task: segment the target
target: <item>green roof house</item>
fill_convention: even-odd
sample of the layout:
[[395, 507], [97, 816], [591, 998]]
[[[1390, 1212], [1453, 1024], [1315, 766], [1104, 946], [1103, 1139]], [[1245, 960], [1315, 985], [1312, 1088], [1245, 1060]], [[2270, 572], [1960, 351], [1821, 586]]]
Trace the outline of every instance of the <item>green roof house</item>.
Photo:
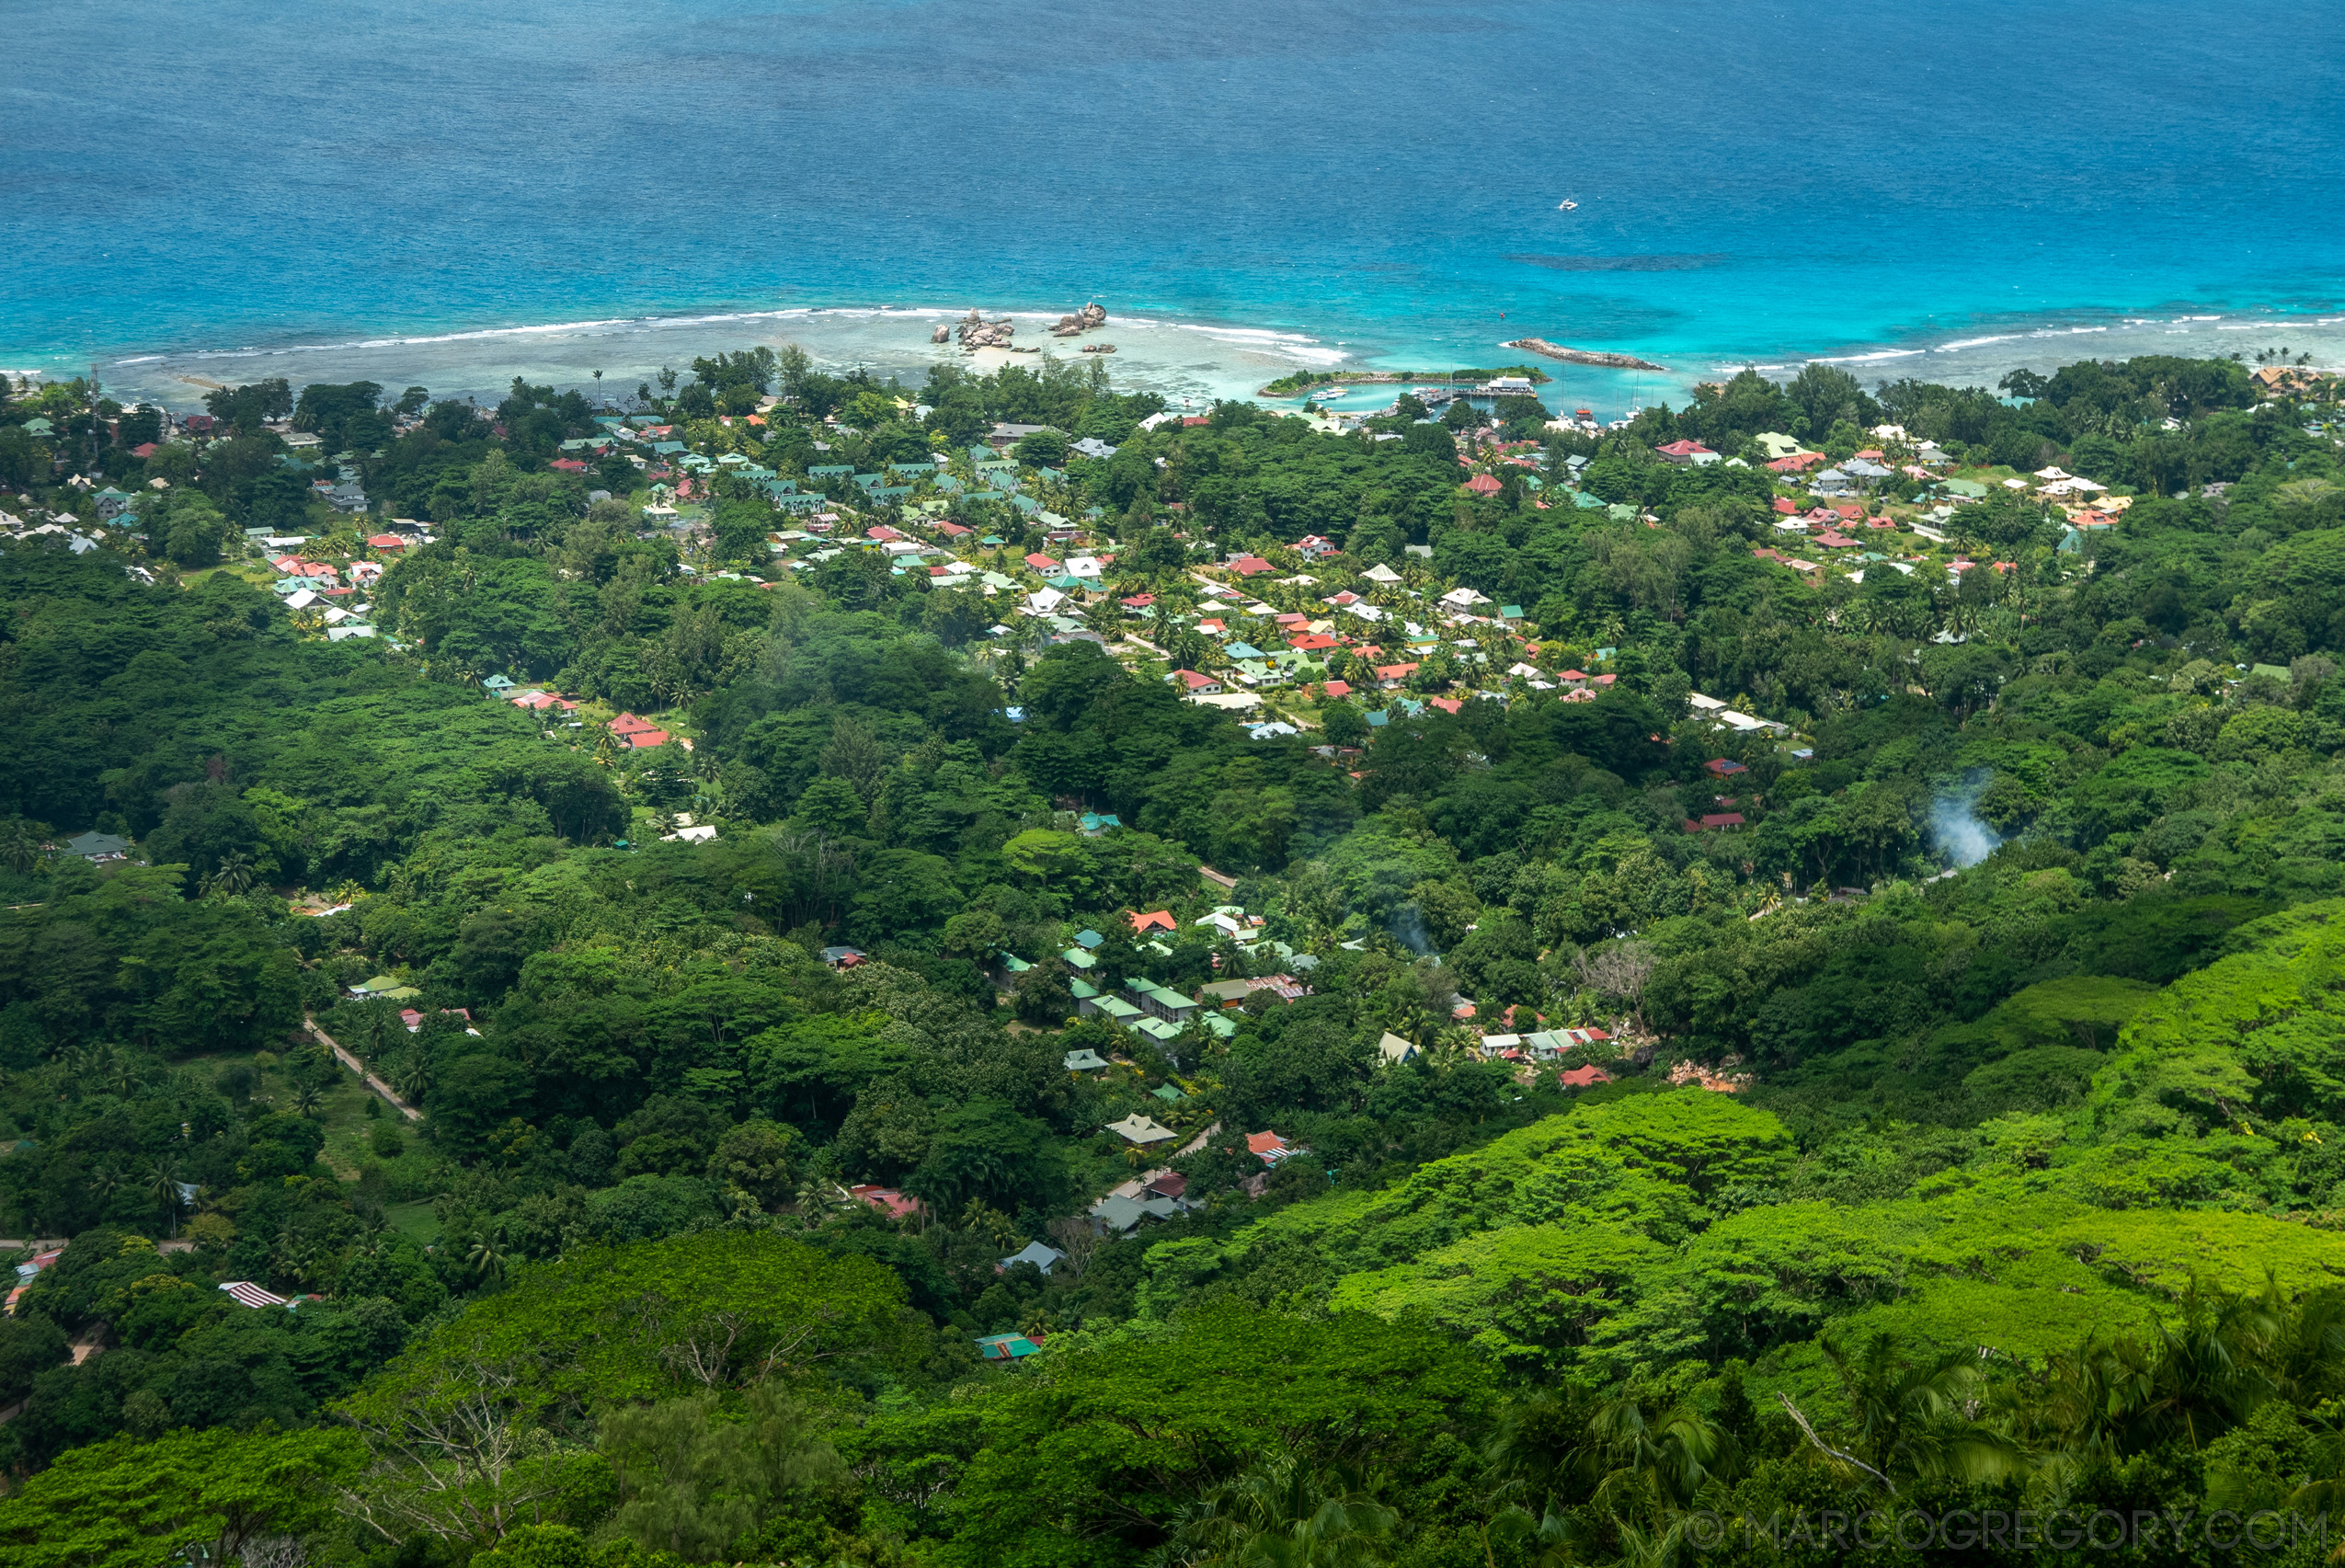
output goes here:
[[1001, 1362], [1014, 1362], [1039, 1353], [1040, 1346], [1025, 1335], [1013, 1333], [981, 1336], [975, 1341], [984, 1360]]

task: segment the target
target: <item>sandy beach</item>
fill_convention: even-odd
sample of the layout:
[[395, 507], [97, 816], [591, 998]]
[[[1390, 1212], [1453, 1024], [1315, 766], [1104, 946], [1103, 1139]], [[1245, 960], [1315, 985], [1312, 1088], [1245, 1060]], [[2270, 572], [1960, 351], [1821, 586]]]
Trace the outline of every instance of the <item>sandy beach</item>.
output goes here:
[[[934, 363], [961, 364], [983, 373], [1052, 359], [1104, 362], [1116, 387], [1161, 393], [1173, 406], [1204, 409], [1218, 399], [1253, 399], [1263, 383], [1298, 371], [1516, 363], [1527, 358], [1497, 337], [1483, 344], [1428, 343], [1400, 327], [1385, 341], [1194, 320], [1161, 312], [1121, 313], [1107, 300], [1107, 326], [1075, 340], [1049, 337], [1061, 309], [1001, 309], [978, 302], [988, 320], [1014, 319], [1021, 351], [932, 344], [933, 329], [967, 315], [969, 304], [748, 310], [476, 328], [441, 333], [121, 356], [95, 369], [114, 396], [193, 411], [208, 388], [281, 376], [294, 384], [372, 380], [395, 389], [421, 384], [437, 395], [497, 399], [515, 378], [594, 392], [599, 369], [603, 392], [621, 401], [666, 365], [685, 373], [693, 357], [760, 344], [800, 346], [827, 372], [865, 369], [916, 389]], [[1697, 382], [1723, 379], [1746, 364], [1780, 379], [1810, 359], [1843, 365], [1869, 383], [1911, 377], [1950, 384], [1990, 386], [2015, 368], [2047, 370], [2082, 357], [2253, 355], [2283, 344], [2318, 365], [2345, 365], [2345, 315], [2206, 314], [2021, 320], [1891, 345], [1833, 347], [1739, 361], [1703, 355], [1675, 356], [1665, 372], [1539, 362], [1554, 379], [1539, 389], [1550, 407], [1592, 409], [1604, 419], [1660, 401], [1684, 403]], [[1393, 385], [1348, 386], [1320, 399], [1325, 406], [1357, 412], [1390, 402]], [[51, 377], [77, 373], [77, 367], [28, 361], [6, 368]], [[1112, 356], [1081, 353], [1084, 343], [1113, 343]]]
[[[1019, 345], [1038, 352], [984, 349], [973, 354], [929, 340], [935, 327], [965, 315], [971, 304], [726, 312], [482, 328], [445, 333], [123, 356], [96, 367], [109, 390], [178, 409], [193, 409], [210, 386], [282, 376], [293, 383], [372, 380], [391, 388], [420, 383], [438, 395], [498, 397], [513, 379], [593, 390], [599, 370], [604, 393], [622, 398], [666, 365], [686, 374], [694, 356], [757, 345], [799, 345], [827, 372], [864, 368], [917, 388], [933, 363], [954, 363], [988, 373], [1012, 364], [1036, 365], [1047, 358], [1105, 361], [1117, 387], [1162, 393], [1176, 406], [1207, 406], [1216, 399], [1249, 396], [1263, 382], [1306, 369], [1333, 368], [1381, 347], [1333, 342], [1305, 333], [1184, 320], [1156, 313], [1110, 314], [1107, 326], [1079, 339], [1054, 339], [1047, 331], [1062, 310], [1004, 309], [973, 301], [989, 319], [1013, 318]], [[76, 367], [40, 364], [12, 367], [51, 376], [75, 373]], [[1112, 356], [1081, 353], [1086, 343], [1113, 343]]]

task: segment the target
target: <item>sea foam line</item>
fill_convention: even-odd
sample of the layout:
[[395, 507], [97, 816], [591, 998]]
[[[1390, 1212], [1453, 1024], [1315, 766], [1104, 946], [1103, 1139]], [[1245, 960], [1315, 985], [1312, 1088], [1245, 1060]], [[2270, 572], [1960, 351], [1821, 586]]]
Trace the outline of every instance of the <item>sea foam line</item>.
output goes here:
[[[875, 320], [955, 320], [967, 315], [971, 306], [922, 304], [911, 306], [795, 306], [767, 310], [602, 318], [512, 325], [440, 333], [419, 333], [269, 347], [245, 346], [135, 355], [111, 361], [120, 366], [171, 361], [263, 359], [298, 355], [415, 348], [600, 332], [642, 334], [734, 323], [827, 318]], [[1135, 316], [1119, 319], [1115, 325], [1125, 328], [1188, 331], [1234, 346], [1259, 347], [1303, 359], [1333, 362], [1348, 357], [1305, 334]], [[1053, 323], [1065, 314], [1043, 309], [1002, 312], [1012, 319]]]

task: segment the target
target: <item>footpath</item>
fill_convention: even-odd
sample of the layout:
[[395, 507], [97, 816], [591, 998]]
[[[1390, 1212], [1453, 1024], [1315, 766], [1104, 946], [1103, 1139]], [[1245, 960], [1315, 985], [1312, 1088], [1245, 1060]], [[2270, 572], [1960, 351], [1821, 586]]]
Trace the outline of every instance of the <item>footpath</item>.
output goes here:
[[312, 1017], [304, 1015], [304, 1028], [328, 1048], [338, 1061], [360, 1077], [364, 1085], [398, 1111], [409, 1121], [421, 1121], [422, 1113], [401, 1098], [386, 1082], [367, 1070], [361, 1060], [323, 1031]]

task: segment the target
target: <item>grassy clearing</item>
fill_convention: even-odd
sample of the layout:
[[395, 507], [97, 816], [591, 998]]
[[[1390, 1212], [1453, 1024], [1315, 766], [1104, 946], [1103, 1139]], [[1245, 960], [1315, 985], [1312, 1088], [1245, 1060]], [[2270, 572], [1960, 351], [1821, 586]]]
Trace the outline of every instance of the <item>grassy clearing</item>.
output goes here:
[[[352, 1072], [337, 1063], [333, 1079], [326, 1082], [318, 1104], [309, 1114], [321, 1124], [326, 1136], [320, 1158], [342, 1184], [354, 1185], [371, 1170], [380, 1171], [385, 1194], [397, 1200], [429, 1200], [444, 1189], [448, 1163], [397, 1111], [365, 1088]], [[209, 1078], [235, 1064], [255, 1069], [252, 1102], [286, 1114], [297, 1114], [299, 1089], [292, 1070], [295, 1052], [216, 1053], [187, 1058], [184, 1065]], [[379, 1127], [396, 1130], [399, 1152], [389, 1157], [377, 1152], [373, 1141]], [[380, 1107], [377, 1115], [369, 1115], [370, 1103]]]

